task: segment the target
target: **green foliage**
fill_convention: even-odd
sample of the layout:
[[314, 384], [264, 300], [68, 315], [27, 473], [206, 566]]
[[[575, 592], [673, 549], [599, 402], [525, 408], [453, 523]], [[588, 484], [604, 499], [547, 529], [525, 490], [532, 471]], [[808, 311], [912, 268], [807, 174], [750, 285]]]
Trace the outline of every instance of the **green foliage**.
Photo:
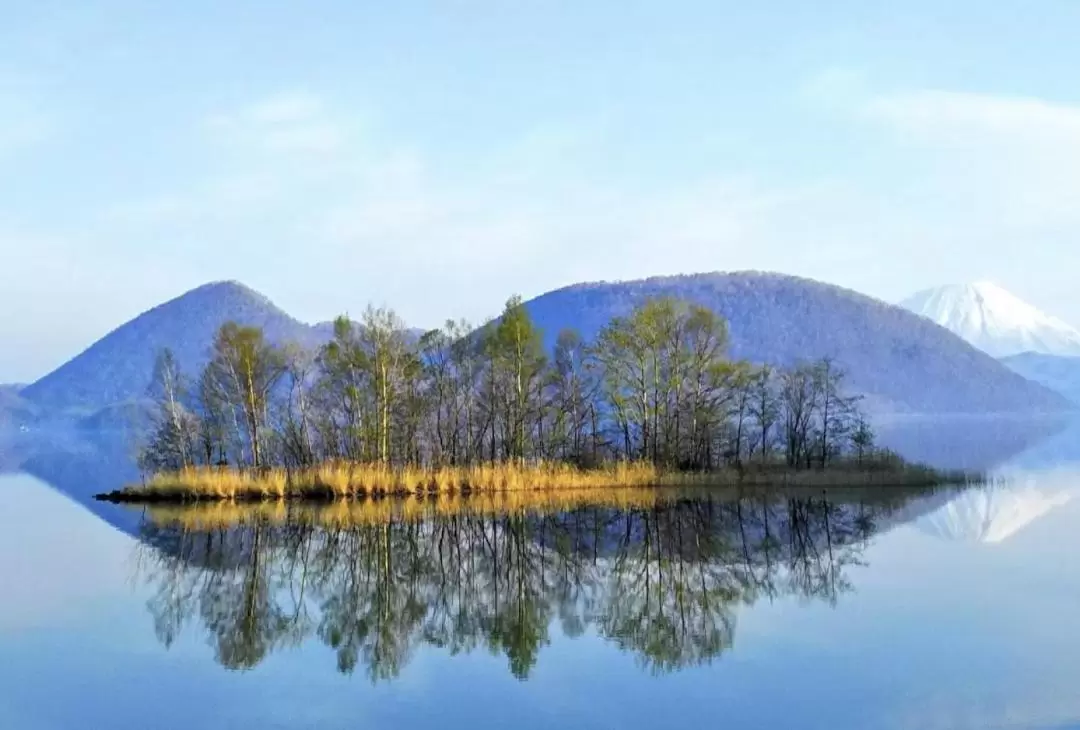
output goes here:
[[300, 469], [331, 461], [376, 464], [383, 468], [461, 466], [509, 461], [521, 466], [542, 461], [594, 467], [617, 461], [647, 461], [659, 468], [701, 472], [771, 462], [777, 452], [793, 468], [825, 467], [844, 454], [874, 455], [872, 433], [858, 409], [858, 400], [845, 392], [845, 371], [830, 359], [784, 369], [729, 360], [727, 325], [719, 313], [671, 298], [649, 299], [603, 328], [593, 343], [572, 331], [559, 332], [550, 356], [523, 302], [516, 296], [508, 300], [501, 317], [477, 329], [458, 321], [416, 337], [391, 309], [368, 307], [357, 323], [343, 316], [335, 320], [332, 338], [316, 353], [268, 341], [259, 329], [228, 323], [216, 334], [208, 367], [191, 382], [166, 351], [158, 361], [154, 377], [158, 416], [143, 462], [150, 471], [227, 463], [243, 467]]

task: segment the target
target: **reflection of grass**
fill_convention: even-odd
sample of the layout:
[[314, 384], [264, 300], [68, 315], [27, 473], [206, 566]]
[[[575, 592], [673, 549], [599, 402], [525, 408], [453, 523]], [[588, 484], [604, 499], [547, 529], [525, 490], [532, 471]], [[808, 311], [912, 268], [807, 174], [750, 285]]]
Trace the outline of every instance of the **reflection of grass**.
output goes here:
[[154, 504], [147, 507], [146, 513], [153, 522], [164, 525], [173, 524], [192, 530], [203, 530], [255, 523], [310, 525], [331, 528], [465, 515], [493, 515], [513, 513], [554, 513], [587, 506], [601, 506], [622, 509], [648, 509], [663, 501], [680, 496], [681, 490], [645, 489], [554, 490], [541, 492], [497, 492], [466, 495], [462, 493], [359, 500], [343, 499], [323, 503], [280, 500], [251, 502], [217, 501], [184, 505]]
[[[404, 521], [408, 522], [443, 517], [518, 514], [555, 514], [586, 507], [607, 507], [620, 510], [645, 510], [683, 500], [715, 499], [717, 492], [704, 486], [670, 489], [630, 488], [439, 494], [384, 498], [344, 499], [320, 502], [279, 499], [242, 502], [221, 500], [190, 503], [153, 503], [144, 508], [146, 516], [156, 524], [200, 531], [254, 524], [289, 525], [308, 525], [331, 529], [362, 525], [378, 525]], [[938, 491], [938, 487], [910, 486], [883, 490], [845, 487], [828, 489], [828, 497], [836, 503], [879, 504], [883, 506], [899, 506], [911, 499]], [[821, 489], [809, 487], [791, 487], [779, 490], [766, 487], [752, 487], [748, 489], [733, 489], [723, 492], [720, 500], [754, 500], [758, 495], [768, 500], [801, 499], [821, 496]]]
[[135, 502], [242, 501], [293, 499], [332, 500], [383, 496], [535, 493], [657, 486], [700, 486], [721, 487], [746, 486], [795, 487], [924, 486], [965, 481], [966, 475], [940, 472], [887, 456], [867, 462], [842, 461], [825, 469], [792, 470], [780, 464], [702, 473], [663, 471], [647, 463], [618, 463], [606, 467], [586, 470], [559, 463], [543, 463], [530, 465], [502, 464], [428, 469], [417, 467], [389, 468], [379, 465], [336, 462], [301, 470], [269, 469], [254, 470], [202, 467], [155, 475], [147, 481], [101, 497], [106, 500]]

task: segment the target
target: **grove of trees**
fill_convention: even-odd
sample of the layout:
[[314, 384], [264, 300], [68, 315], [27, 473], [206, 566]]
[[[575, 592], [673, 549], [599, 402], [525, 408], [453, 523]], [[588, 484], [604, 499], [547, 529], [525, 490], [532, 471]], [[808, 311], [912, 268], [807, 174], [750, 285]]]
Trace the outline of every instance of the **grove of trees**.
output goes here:
[[228, 323], [219, 330], [202, 373], [183, 373], [168, 350], [159, 354], [152, 389], [156, 407], [153, 432], [143, 452], [143, 467], [152, 471], [203, 465], [300, 468], [338, 459], [387, 465], [464, 466], [487, 462], [561, 461], [587, 468], [615, 460], [644, 460], [668, 469], [705, 470], [781, 464], [791, 469], [825, 468], [841, 457], [861, 460], [874, 451], [873, 433], [845, 385], [845, 371], [833, 360], [797, 363], [783, 369], [728, 359], [726, 321], [709, 309], [674, 299], [652, 299], [608, 323], [592, 342], [570, 329], [559, 333], [550, 352], [519, 297], [513, 297], [500, 317], [475, 330], [461, 321], [421, 334], [409, 330], [393, 311], [369, 307], [357, 323], [343, 316], [335, 322], [332, 338], [316, 352], [268, 340], [260, 329]]

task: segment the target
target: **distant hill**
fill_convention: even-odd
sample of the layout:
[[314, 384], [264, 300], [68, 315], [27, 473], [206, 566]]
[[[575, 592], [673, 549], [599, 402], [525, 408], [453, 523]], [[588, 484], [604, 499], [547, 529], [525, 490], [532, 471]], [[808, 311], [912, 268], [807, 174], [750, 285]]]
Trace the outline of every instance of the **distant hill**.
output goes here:
[[[329, 320], [312, 325], [312, 329], [316, 339], [320, 342], [328, 342], [334, 338], [336, 320]], [[406, 328], [406, 339], [413, 342], [418, 342], [421, 338], [428, 330], [420, 328]], [[351, 318], [350, 321], [353, 327], [359, 329], [362, 325], [356, 318]]]
[[[1064, 398], [1023, 378], [939, 326], [898, 307], [824, 283], [773, 274], [737, 273], [654, 278], [635, 282], [582, 284], [549, 293], [526, 303], [551, 345], [561, 328], [574, 327], [590, 338], [615, 315], [627, 314], [635, 304], [653, 296], [674, 296], [695, 301], [720, 312], [730, 323], [733, 357], [784, 365], [831, 355], [850, 371], [852, 387], [867, 396], [871, 410], [892, 412], [963, 413], [1058, 411], [1070, 407]], [[116, 329], [56, 371], [23, 388], [0, 393], [0, 401], [10, 401], [7, 419], [31, 412], [74, 416], [88, 426], [141, 421], [139, 402], [145, 398], [157, 352], [171, 347], [184, 371], [194, 377], [204, 365], [215, 333], [227, 320], [262, 327], [272, 341], [316, 348], [332, 336], [332, 327], [326, 323], [311, 327], [292, 318], [262, 295], [234, 281], [205, 285], [152, 309]]]
[[1004, 357], [1026, 352], [1080, 357], [1080, 331], [1060, 320], [1044, 313], [996, 285], [988, 282], [979, 282], [974, 284], [943, 287], [922, 292], [904, 301], [902, 306], [933, 321], [960, 336], [976, 347], [996, 357]]
[[1008, 368], [1028, 379], [1041, 384], [1067, 398], [1073, 403], [1080, 407], [1080, 357], [1059, 356], [1029, 352], [1001, 359]]
[[722, 314], [729, 321], [732, 356], [756, 362], [781, 365], [828, 356], [834, 357], [850, 374], [850, 387], [868, 396], [868, 406], [877, 411], [937, 413], [973, 413], [1055, 411], [1070, 407], [1063, 397], [1012, 372], [1002, 364], [931, 321], [903, 309], [846, 289], [810, 280], [774, 274], [743, 272], [660, 277], [630, 282], [579, 284], [545, 294], [525, 304], [551, 344], [561, 328], [574, 327], [590, 338], [613, 316], [628, 314], [635, 305], [652, 296], [673, 296], [696, 302]]
[[173, 349], [183, 371], [194, 377], [207, 360], [213, 337], [222, 324], [230, 320], [245, 325], [262, 327], [270, 340], [315, 346], [322, 336], [312, 328], [294, 319], [271, 303], [266, 297], [236, 282], [218, 282], [202, 286], [156, 307], [117, 328], [63, 366], [23, 389], [19, 394], [22, 398], [53, 413], [63, 411], [88, 417], [106, 407], [143, 398], [150, 384], [154, 362], [158, 352], [165, 347]]

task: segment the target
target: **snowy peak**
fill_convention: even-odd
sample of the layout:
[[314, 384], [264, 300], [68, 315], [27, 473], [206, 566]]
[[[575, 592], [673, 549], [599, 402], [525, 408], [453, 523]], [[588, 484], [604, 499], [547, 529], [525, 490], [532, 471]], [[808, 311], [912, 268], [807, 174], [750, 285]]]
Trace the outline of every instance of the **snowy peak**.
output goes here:
[[1080, 356], [1080, 332], [1064, 322], [1041, 311], [991, 282], [979, 282], [973, 284], [943, 287], [922, 292], [902, 302], [902, 306], [933, 321], [958, 335], [976, 347], [996, 357], [1004, 357], [1026, 352], [1072, 356]]

